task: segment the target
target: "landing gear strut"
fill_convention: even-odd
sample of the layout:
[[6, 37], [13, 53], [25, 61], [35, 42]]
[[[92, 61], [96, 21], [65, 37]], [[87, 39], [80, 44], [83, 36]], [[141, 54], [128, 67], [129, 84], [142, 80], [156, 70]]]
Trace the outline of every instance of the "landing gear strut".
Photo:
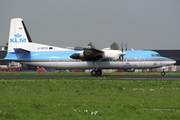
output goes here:
[[91, 73], [92, 76], [101, 76], [102, 75], [102, 71], [100, 70], [92, 70]]

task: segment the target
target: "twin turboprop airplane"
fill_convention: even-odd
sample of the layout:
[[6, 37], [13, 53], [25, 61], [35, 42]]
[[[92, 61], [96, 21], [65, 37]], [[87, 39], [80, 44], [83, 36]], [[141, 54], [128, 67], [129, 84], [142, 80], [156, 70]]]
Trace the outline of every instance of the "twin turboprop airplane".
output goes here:
[[[94, 76], [98, 75], [98, 76], [102, 74], [102, 69], [143, 69], [156, 68], [164, 66], [171, 65], [176, 63], [177, 62], [173, 60], [165, 57], [161, 57], [157, 52], [153, 51], [147, 51], [143, 50], [135, 51], [112, 50], [102, 49], [102, 50], [86, 47], [82, 50], [76, 51], [78, 50], [71, 50], [63, 48], [40, 44], [34, 43], [32, 41], [29, 34], [23, 21], [21, 18], [15, 18], [11, 20], [8, 44], [8, 51], [5, 60], [16, 61], [18, 62], [36, 66], [46, 67], [58, 69], [92, 69], [91, 73], [93, 77]], [[160, 74], [165, 75], [164, 71]]]

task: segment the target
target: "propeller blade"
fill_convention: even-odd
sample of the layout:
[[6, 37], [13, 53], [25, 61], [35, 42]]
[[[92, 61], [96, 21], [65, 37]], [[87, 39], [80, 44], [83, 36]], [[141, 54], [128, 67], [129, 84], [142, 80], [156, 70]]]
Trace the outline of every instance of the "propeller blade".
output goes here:
[[127, 50], [127, 43], [125, 44], [126, 48], [126, 52]]
[[[122, 52], [123, 54], [123, 41], [121, 45]], [[124, 58], [122, 54], [121, 56], [122, 58], [122, 62]]]
[[[127, 54], [123, 52], [123, 43], [122, 41], [121, 47], [121, 51], [122, 53], [119, 57], [120, 60], [123, 61], [124, 61], [124, 55], [125, 55]], [[127, 49], [127, 43], [125, 44], [126, 46], [126, 51]]]
[[122, 41], [121, 48], [122, 53], [123, 51], [123, 43]]

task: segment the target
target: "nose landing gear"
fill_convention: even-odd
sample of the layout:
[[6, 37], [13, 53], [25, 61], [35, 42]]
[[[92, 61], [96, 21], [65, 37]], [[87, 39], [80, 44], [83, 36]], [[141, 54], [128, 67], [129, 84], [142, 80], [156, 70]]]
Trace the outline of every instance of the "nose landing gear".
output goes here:
[[161, 73], [162, 76], [165, 76], [166, 72], [165, 74], [164, 68], [163, 71]]
[[165, 76], [166, 73], [164, 71], [160, 73], [162, 74], [160, 75]]

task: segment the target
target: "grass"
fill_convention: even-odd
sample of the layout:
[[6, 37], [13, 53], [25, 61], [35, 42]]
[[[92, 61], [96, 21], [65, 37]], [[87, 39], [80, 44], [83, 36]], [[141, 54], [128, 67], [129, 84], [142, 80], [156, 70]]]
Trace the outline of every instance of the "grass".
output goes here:
[[0, 78], [0, 119], [25, 119], [30, 120], [35, 119], [53, 119], [51, 120], [58, 119], [65, 120], [69, 119], [80, 120], [97, 120], [101, 119], [105, 120], [134, 119], [142, 120], [147, 119], [147, 120], [166, 119], [180, 119], [180, 101], [179, 103], [180, 95], [180, 80], [144, 79], [135, 79], [131, 80], [123, 79], [116, 79], [94, 78], [77, 78], [71, 79], [67, 78], [55, 79], [42, 79], [38, 78], [34, 79], [20, 79]]
[[[89, 72], [71, 72], [61, 71], [59, 72], [0, 72], [0, 75], [91, 75], [91, 73]], [[103, 72], [102, 76], [103, 75], [152, 75], [161, 76], [161, 73], [159, 72]], [[180, 72], [166, 72], [166, 75], [169, 76], [174, 76], [172, 75], [176, 76], [180, 76]]]

